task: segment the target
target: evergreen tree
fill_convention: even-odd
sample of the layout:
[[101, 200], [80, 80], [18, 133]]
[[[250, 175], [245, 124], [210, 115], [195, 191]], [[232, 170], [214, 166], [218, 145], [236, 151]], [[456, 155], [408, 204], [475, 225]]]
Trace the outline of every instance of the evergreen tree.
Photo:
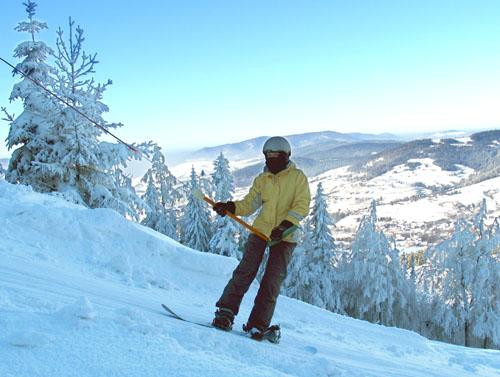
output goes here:
[[193, 194], [193, 190], [200, 189], [200, 183], [193, 166], [191, 173], [190, 181], [187, 188], [188, 190], [188, 198], [187, 203], [184, 209], [181, 237], [181, 242], [185, 245], [193, 249], [201, 251], [209, 251], [209, 243], [211, 236], [211, 226], [209, 208]]
[[[500, 345], [500, 326], [498, 322], [500, 315], [499, 284], [500, 278], [498, 261], [493, 254], [499, 247], [500, 239], [495, 222], [488, 230], [484, 223], [486, 216], [486, 204], [484, 200], [482, 206], [471, 223], [462, 218], [458, 220], [451, 238], [427, 250], [427, 257], [430, 262], [426, 272], [427, 280], [432, 282], [433, 288], [440, 300], [434, 300], [433, 315], [433, 322], [436, 329], [433, 335], [437, 337], [444, 336], [453, 342], [469, 346], [473, 345], [484, 346], [491, 344]], [[442, 330], [442, 335], [437, 331]]]
[[321, 183], [318, 185], [311, 214], [305, 226], [304, 239], [294, 258], [297, 257], [291, 266], [291, 277], [288, 283], [289, 293], [295, 297], [311, 304], [334, 311], [340, 310], [340, 297], [339, 292], [335, 285], [335, 276], [332, 261], [336, 247], [330, 228], [333, 224], [332, 218], [327, 210], [326, 196]]
[[407, 284], [399, 260], [399, 252], [389, 241], [383, 233], [376, 230], [376, 224], [377, 218], [375, 200], [371, 205], [370, 213], [362, 219], [351, 248], [350, 256], [342, 267], [343, 279], [347, 284], [343, 288], [342, 298], [345, 303], [345, 310], [350, 316], [386, 325], [397, 325], [402, 322], [406, 312], [407, 296]]
[[[101, 115], [109, 109], [101, 102], [104, 91], [112, 83], [96, 84], [90, 75], [95, 72], [96, 55], [87, 55], [83, 50], [83, 30], [78, 26], [75, 31], [73, 20], [69, 20], [69, 39], [67, 43], [63, 40], [63, 32], [60, 28], [57, 33], [57, 54], [41, 43], [35, 41], [35, 33], [47, 26], [43, 23], [37, 22], [33, 18], [36, 5], [29, 0], [27, 7], [29, 22], [21, 22], [16, 30], [29, 32], [33, 40], [19, 44], [15, 56], [26, 58], [17, 68], [28, 74], [39, 83], [52, 91], [69, 103], [71, 107], [53, 101], [45, 91], [26, 79], [15, 85], [10, 99], [21, 98], [24, 103], [24, 112], [11, 123], [7, 146], [21, 145], [12, 155], [7, 178], [10, 182], [28, 184], [38, 191], [62, 193], [65, 198], [92, 207], [108, 207], [132, 218], [138, 218], [138, 208], [144, 206], [121, 171], [130, 158], [142, 157], [124, 145], [98, 141], [104, 130], [122, 125], [106, 123]], [[43, 62], [49, 53], [54, 56], [57, 69], [53, 69]], [[102, 125], [102, 130], [76, 112], [72, 107]], [[149, 143], [136, 147], [144, 153], [148, 153]]]
[[[209, 244], [210, 252], [217, 254], [234, 257], [241, 260], [241, 254], [239, 250], [237, 237], [238, 229], [234, 221], [227, 216], [223, 217], [217, 216], [215, 220], [214, 233]], [[233, 178], [229, 168], [229, 163], [221, 151], [221, 153], [214, 162], [214, 170], [212, 174], [212, 186], [214, 190], [214, 198], [216, 202], [225, 202], [231, 200], [234, 192], [234, 187]]]
[[312, 232], [311, 227], [311, 218], [307, 217], [302, 228], [295, 231], [300, 233], [297, 236], [299, 241], [294, 251], [288, 267], [287, 275], [283, 283], [282, 291], [286, 296], [298, 299], [305, 302], [309, 297], [307, 287], [309, 287], [311, 277], [305, 267], [307, 264], [306, 258], [306, 253], [312, 248], [311, 243], [311, 236]]
[[[47, 167], [47, 171], [55, 175], [58, 180], [58, 189], [68, 196], [82, 201], [91, 207], [108, 207], [137, 219], [139, 211], [146, 207], [132, 188], [122, 171], [130, 158], [139, 158], [141, 157], [124, 145], [100, 141], [103, 131], [72, 109], [64, 108], [55, 121], [54, 129], [57, 138], [55, 144], [57, 151], [52, 157], [51, 165]], [[87, 55], [83, 49], [83, 29], [79, 27], [74, 28], [75, 22], [70, 18], [68, 42], [64, 41], [64, 32], [60, 27], [57, 32], [57, 52], [54, 56], [58, 68], [57, 73], [56, 91], [59, 96], [64, 98], [73, 106], [107, 130], [123, 126], [122, 124], [106, 123], [102, 115], [110, 109], [102, 102], [104, 92], [112, 82], [108, 80], [105, 84], [97, 84], [90, 75], [95, 72], [97, 61], [97, 54]], [[135, 147], [147, 154], [151, 144]]]
[[162, 233], [175, 240], [178, 240], [177, 229], [177, 214], [176, 203], [181, 199], [182, 195], [176, 187], [179, 183], [169, 170], [165, 163], [165, 158], [160, 149], [157, 145], [154, 149], [151, 168], [147, 171], [142, 180], [146, 185], [146, 192], [142, 197], [148, 207], [146, 211], [146, 216], [142, 222], [142, 224]]
[[[12, 122], [14, 120], [14, 116], [8, 113], [7, 109], [5, 107], [1, 107], [0, 110], [4, 115], [5, 117], [1, 119], [4, 120], [8, 122]], [[0, 178], [3, 179], [5, 178], [5, 174], [6, 172], [4, 168], [0, 162]]]
[[[17, 147], [12, 153], [7, 172], [5, 177], [9, 182], [30, 185], [38, 191], [52, 191], [52, 184], [43, 180], [41, 176], [42, 166], [47, 160], [47, 156], [52, 148], [53, 142], [52, 137], [46, 137], [53, 124], [51, 118], [58, 112], [59, 107], [49, 96], [46, 92], [23, 75], [21, 81], [14, 86], [10, 96], [10, 102], [18, 99], [23, 102], [23, 111], [17, 118], [9, 117], [5, 120], [9, 121], [10, 127], [7, 139], [7, 145], [9, 149]], [[20, 72], [46, 87], [51, 87], [55, 84], [52, 75], [55, 70], [45, 62], [52, 51], [44, 42], [36, 40], [37, 33], [48, 28], [46, 23], [34, 19], [37, 5], [35, 2], [28, 0], [25, 4], [28, 20], [20, 22], [16, 27], [15, 31], [28, 33], [29, 40], [22, 42], [15, 48], [14, 57], [22, 60], [16, 67], [15, 75]]]
[[412, 255], [410, 259], [410, 266], [406, 266], [405, 271], [408, 276], [407, 281], [408, 287], [407, 296], [407, 307], [405, 311], [404, 316], [408, 322], [399, 324], [405, 328], [416, 330], [420, 327], [421, 320], [418, 316], [413, 314], [418, 312], [419, 308], [417, 292], [417, 275], [415, 267], [415, 255]]
[[493, 345], [500, 349], [500, 260], [495, 257], [494, 253], [500, 251], [500, 235], [497, 218], [489, 228], [484, 224], [487, 219], [487, 211], [486, 200], [483, 199], [481, 206], [473, 221], [473, 229], [477, 239], [475, 243], [473, 259], [476, 263], [476, 266], [472, 272], [472, 279], [471, 284], [472, 288], [470, 324], [472, 336], [479, 340], [479, 343], [475, 342], [474, 345], [482, 346], [486, 348]]
[[114, 166], [112, 173], [114, 177], [114, 186], [117, 193], [111, 197], [113, 201], [115, 196], [118, 196], [121, 200], [116, 203], [112, 202], [105, 206], [105, 207], [114, 209], [127, 216], [135, 221], [139, 221], [141, 212], [145, 210], [147, 207], [143, 200], [138, 196], [132, 182], [132, 178], [124, 173], [124, 171], [118, 166]]
[[212, 186], [214, 190], [214, 200], [217, 202], [225, 202], [231, 200], [234, 193], [234, 180], [231, 172], [230, 171], [229, 162], [221, 152], [214, 162], [214, 170], [211, 176], [212, 178]]
[[206, 195], [211, 198], [213, 198], [214, 194], [214, 188], [212, 182], [203, 169], [202, 169], [200, 174], [199, 181], [199, 189]]

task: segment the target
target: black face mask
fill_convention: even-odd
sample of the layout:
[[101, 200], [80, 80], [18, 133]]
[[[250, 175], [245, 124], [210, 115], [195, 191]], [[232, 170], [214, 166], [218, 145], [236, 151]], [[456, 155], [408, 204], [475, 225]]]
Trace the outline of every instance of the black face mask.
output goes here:
[[266, 165], [270, 172], [274, 174], [276, 174], [283, 170], [287, 167], [289, 160], [288, 156], [284, 153], [279, 153], [281, 154], [277, 157], [269, 158], [266, 155]]

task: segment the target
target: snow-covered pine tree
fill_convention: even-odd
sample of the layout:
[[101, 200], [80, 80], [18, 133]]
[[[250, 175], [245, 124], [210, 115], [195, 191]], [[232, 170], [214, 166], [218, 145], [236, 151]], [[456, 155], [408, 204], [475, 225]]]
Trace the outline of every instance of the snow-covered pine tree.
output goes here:
[[305, 270], [306, 263], [306, 253], [312, 248], [311, 243], [311, 236], [312, 232], [311, 227], [311, 219], [309, 215], [306, 219], [301, 229], [296, 230], [296, 232], [300, 232], [298, 235], [298, 241], [297, 246], [294, 251], [288, 267], [287, 275], [282, 286], [282, 293], [286, 296], [304, 301], [308, 298], [308, 294], [306, 289], [309, 285], [309, 280], [311, 277], [308, 271]]
[[[140, 158], [141, 156], [122, 144], [113, 144], [99, 141], [102, 131], [70, 108], [53, 100], [48, 93], [26, 78], [12, 88], [11, 100], [18, 99], [23, 101], [24, 110], [20, 116], [11, 121], [7, 144], [9, 148], [19, 146], [12, 154], [6, 178], [11, 182], [31, 185], [35, 190], [43, 192], [60, 192], [65, 198], [94, 207], [109, 207], [133, 218], [137, 217], [136, 205], [140, 205], [141, 201], [126, 183], [127, 179], [120, 172], [130, 158]], [[83, 30], [78, 27], [74, 36], [73, 23], [70, 18], [69, 48], [63, 40], [63, 32], [59, 28], [56, 54], [42, 42], [35, 41], [35, 34], [47, 27], [45, 23], [34, 20], [36, 4], [30, 0], [25, 4], [29, 20], [19, 23], [15, 30], [30, 33], [31, 40], [20, 44], [15, 51], [15, 57], [24, 59], [16, 68], [51, 90], [107, 129], [121, 125], [105, 123], [101, 114], [109, 110], [101, 101], [103, 93], [110, 83], [97, 84], [88, 75], [95, 72], [96, 56], [88, 56], [83, 51]], [[50, 53], [55, 57], [58, 70], [44, 63]], [[135, 147], [144, 153], [148, 153], [149, 143]]]
[[[213, 235], [209, 243], [210, 253], [234, 257], [241, 260], [241, 254], [239, 250], [237, 237], [238, 229], [234, 221], [227, 216], [223, 217], [217, 216], [215, 220], [214, 231]], [[212, 174], [212, 186], [214, 190], [214, 200], [217, 202], [224, 202], [232, 200], [232, 196], [234, 192], [234, 182], [232, 174], [229, 167], [229, 162], [221, 152], [214, 162], [214, 170]]]
[[295, 270], [291, 272], [291, 279], [295, 276], [296, 281], [289, 281], [289, 285], [290, 293], [297, 295], [295, 297], [309, 303], [329, 310], [336, 311], [340, 310], [340, 293], [336, 287], [335, 280], [336, 280], [332, 261], [336, 247], [330, 228], [333, 224], [332, 218], [328, 212], [326, 198], [321, 182], [317, 188], [311, 215], [306, 224], [304, 240], [299, 251], [297, 259], [290, 268]]
[[429, 259], [430, 250], [436, 246], [430, 246], [424, 253], [424, 262], [422, 266], [416, 273], [416, 302], [418, 306], [418, 317], [415, 315], [415, 323], [417, 332], [430, 339], [449, 340], [445, 335], [442, 326], [437, 324], [436, 318], [440, 317], [436, 313], [444, 310], [445, 306], [439, 293], [441, 291], [440, 284], [440, 278], [439, 276], [441, 272], [436, 262]]
[[187, 190], [188, 194], [187, 203], [184, 209], [181, 232], [181, 242], [185, 245], [193, 249], [205, 252], [209, 250], [209, 243], [212, 231], [209, 208], [199, 199], [193, 194], [193, 190], [199, 189], [200, 187], [199, 179], [196, 174], [194, 167], [193, 166], [191, 173], [190, 182], [188, 183]]
[[352, 245], [350, 254], [345, 263], [341, 268], [344, 284], [342, 291], [342, 300], [346, 311], [350, 316], [386, 325], [397, 325], [402, 321], [406, 311], [407, 284], [399, 260], [399, 252], [389, 241], [383, 232], [376, 231], [376, 202], [372, 201], [369, 214], [363, 217]]
[[[114, 209], [127, 216], [135, 221], [139, 221], [141, 213], [148, 207], [143, 200], [139, 197], [132, 183], [132, 178], [128, 175], [118, 166], [114, 166], [112, 173], [115, 179], [114, 181], [116, 193], [120, 198], [121, 200], [116, 203], [111, 203], [106, 207]], [[114, 204], [118, 204], [118, 207], [115, 207]]]
[[[121, 168], [125, 167], [131, 158], [140, 159], [140, 155], [121, 143], [115, 144], [99, 140], [104, 132], [71, 108], [65, 107], [54, 120], [54, 151], [50, 164], [46, 164], [45, 170], [48, 175], [52, 175], [58, 191], [62, 192], [67, 198], [84, 203], [93, 208], [100, 207], [112, 208], [123, 214], [137, 219], [139, 211], [144, 209], [145, 205], [135, 192]], [[69, 32], [68, 41], [64, 41], [64, 32], [60, 27], [57, 32], [57, 53], [53, 53], [57, 67], [56, 93], [107, 130], [123, 126], [122, 124], [108, 123], [103, 119], [103, 114], [110, 110], [102, 101], [105, 90], [113, 83], [109, 80], [104, 84], [97, 84], [91, 76], [98, 62], [95, 54], [87, 55], [83, 49], [84, 36], [82, 27], [74, 27], [74, 21], [69, 17]], [[147, 155], [151, 147], [151, 143], [134, 147]]]
[[500, 256], [494, 254], [500, 252], [500, 235], [497, 217], [490, 227], [487, 227], [485, 223], [487, 219], [487, 209], [486, 200], [483, 199], [479, 210], [473, 221], [473, 228], [477, 238], [475, 245], [473, 257], [477, 264], [472, 278], [471, 327], [471, 333], [474, 338], [474, 345], [481, 346], [485, 348], [493, 347], [500, 348]]
[[221, 152], [214, 162], [214, 169], [211, 175], [212, 179], [212, 185], [214, 192], [214, 200], [217, 202], [223, 201], [227, 201], [231, 200], [234, 192], [234, 181], [229, 165], [229, 161], [225, 157], [223, 153]]
[[[500, 279], [498, 256], [494, 257], [494, 251], [499, 249], [500, 241], [496, 220], [488, 230], [484, 223], [486, 218], [486, 203], [484, 200], [472, 223], [463, 219], [458, 220], [451, 238], [427, 250], [427, 257], [430, 263], [427, 272], [427, 279], [435, 282], [435, 292], [441, 300], [435, 302], [432, 319], [437, 330], [433, 335], [439, 338], [444, 336], [447, 340], [468, 346], [500, 346], [500, 326], [498, 322], [500, 315], [499, 283]], [[440, 328], [444, 334], [438, 333]]]
[[203, 193], [209, 197], [213, 198], [214, 196], [214, 187], [210, 178], [205, 172], [202, 168], [200, 173], [199, 182], [199, 188]]
[[[4, 115], [4, 118], [1, 119], [8, 122], [12, 122], [14, 120], [14, 116], [8, 113], [7, 109], [5, 107], [1, 107], [0, 110]], [[4, 179], [6, 171], [5, 170], [1, 163], [0, 164], [0, 179]]]
[[469, 308], [467, 294], [463, 280], [464, 274], [465, 250], [473, 248], [473, 235], [471, 227], [464, 219], [459, 219], [455, 225], [454, 231], [450, 239], [446, 240], [435, 246], [428, 249], [426, 253], [429, 264], [427, 268], [427, 280], [431, 281], [435, 298], [431, 301], [433, 314], [432, 321], [435, 328], [433, 335], [440, 339], [444, 338], [455, 343], [465, 344], [464, 326]]
[[415, 267], [415, 262], [416, 258], [413, 254], [410, 259], [410, 265], [406, 264], [405, 269], [404, 268], [407, 284], [407, 306], [403, 318], [406, 318], [407, 323], [400, 323], [400, 326], [409, 329], [416, 331], [418, 330], [421, 324], [421, 319], [413, 313], [417, 313], [419, 309], [417, 291], [417, 275]]
[[5, 171], [1, 163], [0, 164], [0, 179], [4, 179], [5, 175]]
[[[18, 99], [23, 102], [23, 111], [17, 118], [7, 117], [10, 127], [6, 141], [9, 149], [16, 147], [11, 156], [5, 179], [10, 182], [31, 185], [36, 191], [53, 191], [53, 183], [44, 179], [41, 173], [41, 164], [47, 163], [48, 155], [52, 153], [53, 139], [50, 132], [53, 125], [53, 118], [58, 111], [59, 107], [46, 92], [30, 80], [23, 76], [20, 82], [15, 84], [10, 96], [10, 102]], [[37, 3], [28, 0], [25, 4], [28, 20], [19, 22], [14, 30], [29, 34], [29, 40], [20, 43], [14, 50], [14, 57], [22, 60], [16, 67], [16, 69], [45, 87], [53, 88], [54, 82], [52, 75], [54, 70], [46, 61], [52, 50], [43, 42], [36, 39], [37, 34], [41, 31], [48, 28], [46, 23], [35, 19]], [[14, 75], [19, 74], [14, 70]]]
[[175, 240], [178, 240], [177, 221], [177, 214], [176, 203], [181, 199], [182, 195], [176, 187], [179, 183], [178, 181], [169, 170], [165, 163], [165, 157], [161, 152], [161, 148], [155, 145], [153, 153], [151, 166], [141, 180], [146, 184], [146, 192], [142, 197], [148, 207], [146, 211], [146, 217], [143, 219], [142, 224], [162, 233]]

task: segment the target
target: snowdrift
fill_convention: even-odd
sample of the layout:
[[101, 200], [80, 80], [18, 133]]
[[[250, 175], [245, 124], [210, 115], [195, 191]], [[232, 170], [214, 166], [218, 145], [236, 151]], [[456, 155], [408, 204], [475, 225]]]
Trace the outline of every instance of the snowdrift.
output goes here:
[[[498, 376], [500, 372], [500, 351], [469, 349], [428, 340], [409, 331], [379, 326], [340, 316], [286, 297], [280, 297], [275, 318], [284, 331], [280, 345], [259, 343], [237, 335], [192, 325], [165, 316], [160, 306], [163, 301], [189, 318], [209, 322], [213, 316], [214, 305], [237, 262], [233, 259], [195, 251], [149, 229], [128, 221], [113, 211], [104, 209], [88, 209], [68, 203], [58, 197], [33, 192], [29, 187], [12, 185], [0, 180], [0, 376], [224, 376]], [[245, 299], [235, 325], [238, 329], [247, 319], [258, 284], [254, 283]]]

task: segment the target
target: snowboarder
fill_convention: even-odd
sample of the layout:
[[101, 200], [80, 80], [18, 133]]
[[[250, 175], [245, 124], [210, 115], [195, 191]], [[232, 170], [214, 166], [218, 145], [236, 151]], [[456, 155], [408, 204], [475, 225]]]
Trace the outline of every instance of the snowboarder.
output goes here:
[[[297, 227], [300, 221], [306, 217], [309, 211], [310, 199], [309, 185], [305, 174], [290, 161], [291, 147], [284, 137], [270, 137], [263, 146], [266, 164], [263, 172], [256, 177], [248, 194], [240, 201], [217, 202], [212, 209], [223, 217], [227, 211], [239, 216], [250, 215], [260, 208], [260, 212], [253, 224], [255, 228], [270, 238], [273, 243], [270, 247], [267, 265], [249, 319], [243, 329], [256, 339], [261, 339], [271, 331], [280, 331], [278, 326], [269, 327], [281, 285], [287, 273], [287, 267], [297, 242], [291, 228]], [[263, 258], [267, 243], [253, 233], [248, 237], [243, 257], [233, 274], [216, 305], [218, 309], [212, 324], [218, 328], [229, 331], [239, 310], [242, 299], [255, 277]]]

